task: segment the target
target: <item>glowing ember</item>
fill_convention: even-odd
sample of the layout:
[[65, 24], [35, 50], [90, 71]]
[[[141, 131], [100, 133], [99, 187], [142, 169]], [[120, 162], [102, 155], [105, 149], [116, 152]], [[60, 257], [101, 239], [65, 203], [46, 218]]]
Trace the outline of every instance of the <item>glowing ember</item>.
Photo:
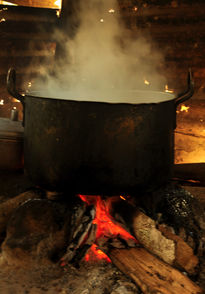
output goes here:
[[0, 101], [0, 105], [4, 105], [4, 100], [2, 98]]
[[94, 260], [95, 262], [96, 258], [99, 260], [105, 261], [109, 263], [111, 263], [111, 261], [109, 257], [102, 251], [99, 249], [98, 249], [96, 244], [93, 244], [90, 249], [89, 251], [90, 252], [86, 254], [84, 259], [88, 262], [89, 261]]
[[[110, 206], [109, 200], [104, 200], [99, 196], [93, 196], [79, 195], [80, 198], [89, 205], [95, 205], [96, 209], [96, 214], [93, 223], [97, 226], [95, 244], [91, 248], [89, 253], [85, 256], [85, 260], [89, 260], [94, 258], [90, 256], [96, 256], [97, 259], [110, 261], [106, 254], [101, 251], [101, 250], [97, 248], [98, 239], [105, 237], [105, 238], [109, 239], [114, 238], [119, 236], [120, 237], [127, 240], [131, 239], [135, 242], [137, 243], [137, 240], [131, 235], [123, 228], [117, 224], [116, 225], [115, 221], [109, 213], [109, 204]], [[120, 200], [121, 199], [125, 200], [127, 199], [123, 196], [119, 196], [119, 202]]]
[[181, 105], [180, 111], [183, 112], [188, 112], [188, 111], [190, 107], [189, 107], [185, 105]]

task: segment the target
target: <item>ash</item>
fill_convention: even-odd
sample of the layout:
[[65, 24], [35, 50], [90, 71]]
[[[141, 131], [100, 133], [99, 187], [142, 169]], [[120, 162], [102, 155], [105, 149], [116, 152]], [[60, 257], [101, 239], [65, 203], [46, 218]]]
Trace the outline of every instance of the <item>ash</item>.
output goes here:
[[133, 282], [124, 275], [113, 265], [100, 262], [93, 264], [82, 262], [79, 268], [77, 269], [68, 264], [65, 268], [60, 268], [57, 266], [44, 266], [27, 268], [27, 269], [11, 267], [7, 266], [1, 267], [0, 274], [0, 293], [9, 294], [54, 294], [58, 293], [62, 294], [133, 294], [142, 293]]

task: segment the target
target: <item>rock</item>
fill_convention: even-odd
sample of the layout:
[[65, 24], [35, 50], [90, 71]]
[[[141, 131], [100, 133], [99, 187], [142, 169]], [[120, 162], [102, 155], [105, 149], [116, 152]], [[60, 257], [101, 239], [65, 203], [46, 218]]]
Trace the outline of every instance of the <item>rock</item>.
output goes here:
[[22, 266], [35, 262], [41, 263], [46, 262], [50, 263], [58, 257], [66, 247], [66, 241], [69, 237], [69, 233], [70, 211], [65, 204], [50, 201], [46, 199], [36, 199], [34, 200], [29, 200], [19, 207], [16, 210], [11, 217], [7, 227], [7, 234], [2, 246], [2, 253], [3, 257], [7, 262], [9, 264], [14, 264]]

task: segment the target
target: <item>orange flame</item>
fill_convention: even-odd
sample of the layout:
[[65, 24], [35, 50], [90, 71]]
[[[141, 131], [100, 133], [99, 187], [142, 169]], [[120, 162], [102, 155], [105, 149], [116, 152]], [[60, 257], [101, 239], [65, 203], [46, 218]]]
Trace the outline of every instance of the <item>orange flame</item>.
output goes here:
[[[124, 239], [131, 239], [136, 242], [137, 242], [135, 238], [131, 235], [123, 228], [114, 222], [111, 215], [109, 213], [109, 205], [108, 201], [104, 200], [99, 196], [93, 196], [79, 195], [80, 198], [85, 202], [90, 205], [93, 204], [96, 206], [96, 213], [94, 221], [93, 219], [93, 224], [96, 224], [97, 228], [96, 234], [96, 238], [95, 242], [97, 243], [97, 240], [104, 236], [105, 237], [109, 239], [110, 238], [114, 238], [118, 236], [119, 236]], [[97, 257], [97, 259], [110, 261], [110, 260], [105, 253], [104, 253], [99, 249], [98, 249], [96, 244], [95, 244], [90, 248], [91, 253]], [[90, 251], [85, 257], [86, 261], [90, 260]], [[123, 201], [127, 199], [123, 197]], [[121, 200], [120, 199], [121, 195], [119, 198], [119, 202]]]

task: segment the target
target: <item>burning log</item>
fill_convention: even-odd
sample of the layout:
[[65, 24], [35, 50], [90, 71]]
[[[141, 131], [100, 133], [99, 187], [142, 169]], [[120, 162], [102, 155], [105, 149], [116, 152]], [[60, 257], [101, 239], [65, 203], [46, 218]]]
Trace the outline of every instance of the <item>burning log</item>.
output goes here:
[[109, 255], [112, 261], [123, 273], [131, 278], [141, 289], [143, 293], [148, 294], [154, 293], [167, 294], [173, 293], [174, 294], [184, 293], [189, 294], [196, 294], [203, 293], [203, 290], [186, 276], [177, 270], [152, 255], [142, 248], [133, 248], [129, 249], [112, 249]]

